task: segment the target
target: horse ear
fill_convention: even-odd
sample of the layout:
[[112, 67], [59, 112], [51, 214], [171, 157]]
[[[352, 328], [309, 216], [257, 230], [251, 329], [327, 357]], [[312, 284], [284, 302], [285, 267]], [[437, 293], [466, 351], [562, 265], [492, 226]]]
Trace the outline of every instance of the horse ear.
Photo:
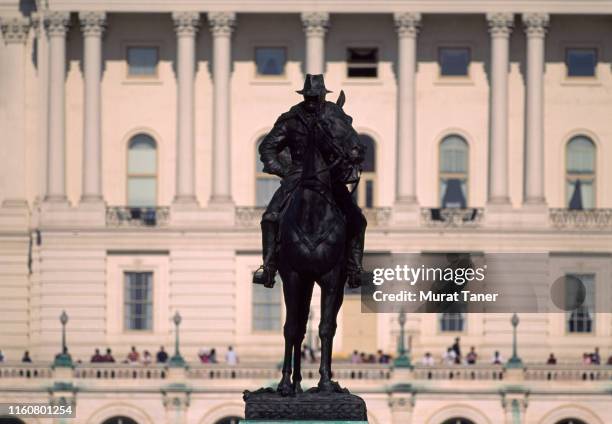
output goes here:
[[346, 98], [343, 90], [342, 89], [336, 102], [336, 104], [341, 108], [342, 108], [345, 102]]

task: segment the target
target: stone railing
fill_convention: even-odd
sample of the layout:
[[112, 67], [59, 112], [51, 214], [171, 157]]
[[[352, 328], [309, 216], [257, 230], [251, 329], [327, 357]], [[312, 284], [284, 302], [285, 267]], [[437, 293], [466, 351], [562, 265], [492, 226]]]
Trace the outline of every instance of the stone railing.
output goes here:
[[165, 365], [141, 365], [119, 364], [78, 364], [74, 370], [74, 377], [81, 379], [162, 379], [166, 378], [167, 372]]
[[556, 228], [565, 229], [612, 229], [612, 209], [598, 209], [574, 210], [559, 208], [554, 208], [549, 210], [549, 216], [551, 225]]
[[547, 380], [554, 381], [558, 380], [597, 381], [612, 381], [612, 366], [590, 365], [526, 365], [525, 376], [525, 380]]
[[38, 364], [16, 363], [13, 364], [9, 363], [2, 363], [0, 366], [0, 380], [5, 379], [21, 378], [30, 379], [41, 379], [52, 378], [53, 374], [53, 371], [50, 364]]
[[114, 206], [112, 207], [107, 207], [106, 214], [106, 225], [109, 227], [156, 227], [165, 226], [169, 224], [170, 207], [138, 207]]
[[426, 380], [502, 380], [504, 376], [504, 369], [502, 365], [442, 365], [428, 366], [416, 365], [414, 371], [415, 379]]
[[[280, 377], [280, 365], [264, 364], [242, 364], [234, 366], [230, 366], [223, 364], [200, 364], [189, 367], [187, 372], [188, 378], [199, 379], [276, 379]], [[334, 378], [345, 380], [386, 380], [391, 378], [391, 369], [389, 365], [369, 364], [349, 364], [339, 363], [333, 365]], [[319, 373], [318, 364], [303, 364], [302, 369], [302, 375], [304, 379], [319, 379]]]
[[480, 225], [484, 215], [484, 208], [469, 208], [465, 209], [455, 208], [421, 208], [421, 221], [423, 225], [427, 227], [452, 228], [473, 227], [477, 227]]
[[[280, 378], [280, 363], [244, 363], [233, 366], [225, 364], [208, 364], [192, 363], [187, 366], [185, 373], [186, 379], [203, 380], [275, 380]], [[168, 378], [168, 370], [165, 365], [151, 364], [152, 365], [110, 364], [75, 364], [72, 375], [75, 379], [106, 380], [162, 380]], [[612, 366], [600, 365], [565, 364], [560, 365], [524, 364], [524, 379], [530, 381], [612, 381]], [[506, 377], [504, 365], [442, 365], [426, 366], [418, 364], [414, 368], [414, 380], [475, 381], [487, 381], [502, 380]], [[339, 362], [333, 364], [334, 378], [339, 380], [384, 381], [393, 379], [393, 366], [388, 364], [352, 364]], [[0, 368], [0, 386], [3, 380], [18, 379], [54, 379], [54, 371], [51, 364], [41, 364], [1, 363]], [[318, 364], [303, 364], [302, 373], [304, 379], [315, 380], [319, 378]]]
[[[249, 228], [259, 228], [260, 220], [265, 208], [261, 207], [236, 207], [236, 225], [240, 227]], [[362, 210], [368, 222], [369, 227], [385, 226], [389, 224], [391, 217], [391, 208], [364, 208]]]
[[187, 377], [193, 379], [257, 379], [275, 379], [280, 376], [280, 371], [278, 365], [270, 363], [256, 363], [248, 364], [240, 364], [233, 366], [225, 364], [202, 364], [190, 365], [187, 371]]

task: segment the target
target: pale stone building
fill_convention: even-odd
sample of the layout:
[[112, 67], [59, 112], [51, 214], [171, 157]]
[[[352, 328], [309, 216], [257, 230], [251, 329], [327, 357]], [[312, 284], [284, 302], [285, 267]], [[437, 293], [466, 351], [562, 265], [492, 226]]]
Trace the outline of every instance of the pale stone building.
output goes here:
[[[241, 391], [275, 381], [282, 344], [282, 299], [279, 286], [271, 291], [251, 287], [251, 272], [260, 264], [259, 216], [277, 181], [261, 173], [255, 147], [280, 114], [298, 101], [305, 73], [323, 73], [333, 98], [344, 89], [347, 110], [371, 151], [357, 195], [369, 221], [366, 247], [369, 262], [404, 252], [531, 252], [545, 258], [534, 270], [552, 280], [564, 275], [578, 275], [593, 293], [580, 313], [522, 314], [518, 329], [519, 353], [526, 365], [518, 370], [488, 364], [495, 350], [510, 358], [512, 338], [510, 315], [408, 315], [406, 329], [414, 362], [431, 351], [437, 364], [454, 337], [461, 336], [463, 350], [475, 345], [480, 365], [418, 366], [412, 371], [381, 365], [338, 365], [338, 379], [366, 399], [372, 423], [481, 424], [601, 424], [610, 422], [610, 366], [582, 364], [582, 354], [598, 346], [604, 363], [612, 352], [612, 184], [612, 120], [612, 0], [521, 0], [327, 0], [176, 0], [172, 1], [0, 0], [0, 263], [0, 347], [6, 363], [0, 365], [1, 401], [75, 401], [78, 423], [226, 423], [242, 415]], [[359, 297], [347, 292], [334, 347], [339, 361], [354, 350], [395, 352], [399, 328], [396, 315], [361, 315]], [[181, 351], [191, 368], [97, 364], [51, 369], [49, 365], [60, 348], [62, 309], [68, 312], [67, 341], [72, 357], [88, 362], [95, 348], [110, 349], [122, 361], [132, 345], [155, 353], [161, 344], [173, 354], [173, 313], [181, 311]], [[240, 365], [197, 365], [199, 349], [216, 347], [221, 363], [230, 344], [240, 356]], [[542, 365], [552, 351], [560, 361], [557, 366]], [[26, 349], [35, 363], [18, 364]], [[316, 306], [310, 333], [316, 333]]]

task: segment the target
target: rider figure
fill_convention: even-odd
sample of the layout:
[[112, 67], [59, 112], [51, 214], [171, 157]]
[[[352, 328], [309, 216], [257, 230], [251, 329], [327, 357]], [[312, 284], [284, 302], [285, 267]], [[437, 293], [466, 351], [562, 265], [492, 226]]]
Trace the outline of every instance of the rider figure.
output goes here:
[[[341, 106], [325, 100], [325, 95], [330, 92], [325, 88], [323, 76], [307, 74], [303, 89], [296, 92], [304, 96], [304, 100], [279, 117], [273, 128], [262, 141], [259, 148], [260, 158], [264, 165], [263, 171], [282, 178], [281, 186], [275, 193], [269, 203], [261, 219], [263, 264], [254, 274], [252, 283], [273, 287], [277, 270], [276, 256], [279, 221], [279, 215], [291, 192], [296, 186], [302, 171], [302, 162], [306, 146], [311, 138], [320, 137], [320, 132], [316, 129], [331, 123], [335, 120], [342, 120], [350, 125], [352, 118], [344, 113]], [[363, 270], [362, 263], [365, 234], [367, 222], [343, 181], [334, 181], [333, 192], [340, 208], [347, 218], [348, 237], [347, 285], [358, 288]], [[328, 152], [321, 152], [332, 160], [334, 154], [341, 150], [342, 146], [331, 146]], [[363, 161], [364, 150], [363, 145], [354, 166]], [[286, 156], [285, 147], [290, 151], [290, 164]], [[331, 142], [337, 144], [337, 140]]]

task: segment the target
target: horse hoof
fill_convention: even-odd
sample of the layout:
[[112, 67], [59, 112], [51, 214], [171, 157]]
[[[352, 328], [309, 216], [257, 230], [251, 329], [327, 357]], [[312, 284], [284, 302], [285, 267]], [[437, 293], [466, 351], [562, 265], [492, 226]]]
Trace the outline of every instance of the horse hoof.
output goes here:
[[294, 383], [294, 385], [293, 390], [295, 394], [299, 394], [303, 393], [303, 390], [300, 383], [298, 382], [296, 383]]
[[280, 384], [277, 388], [277, 392], [283, 397], [285, 397], [293, 395], [294, 393], [292, 386], [288, 383], [284, 384]]
[[329, 380], [319, 381], [318, 386], [319, 392], [326, 393], [342, 393], [346, 392], [346, 389], [343, 389], [338, 383], [331, 380]]

